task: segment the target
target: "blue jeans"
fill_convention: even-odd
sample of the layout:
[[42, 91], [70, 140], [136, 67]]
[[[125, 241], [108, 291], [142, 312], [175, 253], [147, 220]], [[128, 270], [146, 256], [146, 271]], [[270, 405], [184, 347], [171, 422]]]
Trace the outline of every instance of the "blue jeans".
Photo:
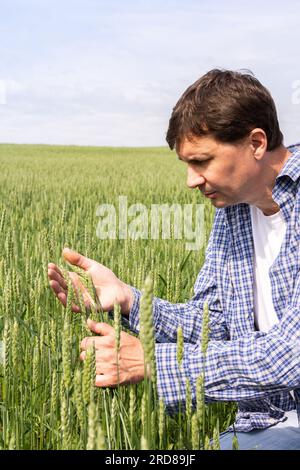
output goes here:
[[[237, 432], [236, 434], [240, 450], [300, 450], [300, 427], [298, 427], [297, 416], [296, 411], [294, 410], [286, 413], [288, 419], [284, 422], [268, 428], [260, 430], [255, 430], [248, 432]], [[220, 446], [221, 450], [232, 450], [232, 441], [234, 433], [230, 431], [226, 431], [220, 434]]]

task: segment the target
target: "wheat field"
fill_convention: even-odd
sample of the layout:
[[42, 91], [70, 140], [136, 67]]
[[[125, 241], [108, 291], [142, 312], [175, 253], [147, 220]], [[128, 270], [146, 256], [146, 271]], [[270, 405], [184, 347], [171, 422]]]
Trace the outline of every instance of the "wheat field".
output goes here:
[[[151, 279], [148, 296], [154, 295], [175, 302], [183, 302], [191, 298], [196, 277], [204, 260], [205, 249], [214, 214], [209, 201], [202, 200], [199, 191], [190, 191], [185, 184], [185, 167], [168, 148], [119, 148], [28, 145], [11, 145], [1, 144], [0, 149], [0, 320], [1, 359], [0, 382], [0, 449], [175, 449], [218, 449], [219, 434], [234, 420], [236, 405], [232, 403], [204, 404], [205, 389], [200, 377], [196, 409], [192, 409], [190, 399], [177, 415], [168, 415], [157, 395], [154, 383], [149, 380], [139, 384], [113, 389], [101, 389], [93, 386], [95, 370], [93, 350], [83, 364], [79, 359], [79, 343], [86, 334], [86, 312], [75, 314], [61, 306], [50, 290], [47, 275], [47, 263], [54, 262], [65, 268], [61, 255], [63, 247], [68, 246], [108, 266], [124, 281], [138, 288], [147, 290], [146, 278]], [[175, 238], [173, 228], [170, 239], [99, 239], [97, 232], [98, 221], [97, 207], [102, 204], [117, 204], [120, 195], [126, 196], [129, 204], [142, 204], [149, 208], [153, 204], [204, 204], [204, 246], [198, 250], [186, 250], [186, 240]], [[114, 319], [104, 313], [98, 314], [113, 326], [118, 319], [118, 310]]]

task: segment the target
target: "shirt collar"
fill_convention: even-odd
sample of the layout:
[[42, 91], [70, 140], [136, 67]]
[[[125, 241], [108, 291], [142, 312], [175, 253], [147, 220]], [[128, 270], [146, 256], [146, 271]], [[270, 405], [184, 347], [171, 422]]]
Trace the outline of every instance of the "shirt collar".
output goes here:
[[274, 186], [272, 191], [272, 195], [275, 202], [279, 205], [284, 217], [285, 221], [288, 222], [295, 202], [295, 194], [297, 190], [298, 186], [297, 181], [300, 177], [300, 144], [295, 144], [295, 145], [287, 147], [292, 153], [286, 162], [278, 175]]
[[276, 180], [284, 176], [288, 176], [289, 177], [295, 182], [300, 176], [300, 143], [298, 143], [287, 147], [290, 152], [292, 152], [292, 155], [290, 155], [283, 167], [277, 176]]

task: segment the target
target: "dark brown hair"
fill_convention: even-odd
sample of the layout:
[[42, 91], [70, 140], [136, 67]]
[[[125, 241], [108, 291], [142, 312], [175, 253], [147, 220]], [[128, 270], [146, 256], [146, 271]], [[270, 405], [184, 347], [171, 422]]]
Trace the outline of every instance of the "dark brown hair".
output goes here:
[[220, 142], [229, 143], [236, 142], [246, 137], [256, 127], [263, 129], [266, 134], [268, 143], [267, 150], [273, 150], [282, 144], [283, 138], [279, 126], [275, 104], [268, 90], [248, 70], [246, 73], [227, 70], [213, 69], [200, 78], [185, 91], [174, 108], [170, 119], [166, 139], [171, 149], [179, 145], [183, 138], [187, 138], [195, 136], [205, 136], [210, 135]]

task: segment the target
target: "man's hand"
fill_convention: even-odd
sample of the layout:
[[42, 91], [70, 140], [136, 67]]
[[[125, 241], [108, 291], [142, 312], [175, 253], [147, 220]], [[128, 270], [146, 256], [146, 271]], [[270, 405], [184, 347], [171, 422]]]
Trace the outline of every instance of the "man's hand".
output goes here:
[[[109, 311], [113, 309], [115, 303], [120, 304], [122, 314], [128, 315], [133, 304], [134, 296], [130, 287], [119, 279], [116, 276], [112, 271], [101, 264], [78, 253], [78, 252], [65, 248], [63, 251], [63, 256], [66, 261], [71, 264], [82, 268], [86, 273], [90, 275], [100, 302], [104, 311]], [[67, 303], [67, 282], [60, 270], [54, 263], [49, 263], [48, 268], [48, 275], [51, 287], [57, 297], [65, 307]], [[81, 293], [86, 307], [88, 308], [93, 302], [92, 298], [76, 273], [68, 272], [69, 276], [73, 284], [76, 294]], [[78, 305], [72, 305], [73, 312], [80, 312]]]
[[90, 337], [84, 338], [81, 343], [81, 350], [80, 359], [85, 361], [87, 349], [94, 343], [95, 347], [96, 361], [96, 378], [95, 385], [101, 387], [114, 387], [118, 385], [126, 385], [141, 382], [144, 378], [144, 352], [140, 341], [135, 337], [121, 331], [119, 354], [117, 363], [117, 355], [115, 343], [115, 329], [106, 323], [98, 323], [88, 318], [87, 323], [91, 331], [102, 336]]

